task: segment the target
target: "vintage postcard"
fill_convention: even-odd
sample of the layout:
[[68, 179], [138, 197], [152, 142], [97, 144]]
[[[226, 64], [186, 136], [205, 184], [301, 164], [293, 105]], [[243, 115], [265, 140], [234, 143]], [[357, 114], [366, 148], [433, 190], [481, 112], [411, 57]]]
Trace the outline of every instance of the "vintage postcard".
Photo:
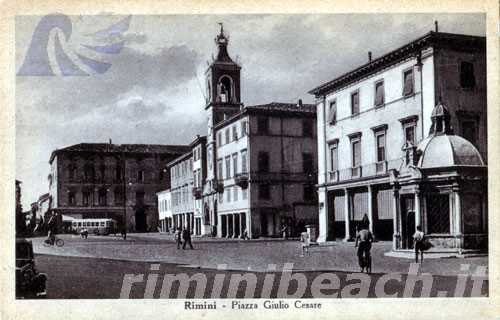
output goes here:
[[221, 317], [348, 318], [360, 316], [378, 319], [424, 316], [492, 319], [500, 316], [495, 283], [498, 224], [498, 182], [498, 56], [499, 36], [498, 3], [473, 1], [442, 6], [385, 8], [369, 12], [345, 3], [311, 11], [311, 6], [274, 12], [268, 7], [242, 3], [238, 10], [213, 10], [204, 2], [195, 12], [163, 5], [98, 6], [99, 10], [90, 12], [83, 7], [47, 6], [39, 11], [23, 7], [6, 19], [5, 35], [11, 45], [9, 83], [11, 107], [3, 115], [7, 124], [4, 139], [11, 139], [11, 167], [8, 220], [3, 224], [9, 273], [1, 311], [8, 319], [43, 318], [147, 318], [155, 316], [201, 318]]

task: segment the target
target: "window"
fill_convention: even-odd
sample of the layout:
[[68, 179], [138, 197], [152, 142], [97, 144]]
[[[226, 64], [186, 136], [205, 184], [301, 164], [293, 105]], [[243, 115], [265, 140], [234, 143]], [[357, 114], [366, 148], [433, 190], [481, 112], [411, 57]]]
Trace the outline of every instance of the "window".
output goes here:
[[117, 165], [115, 169], [115, 177], [116, 181], [122, 181], [122, 167], [119, 165]]
[[233, 141], [237, 141], [238, 139], [237, 127], [234, 125], [232, 128], [232, 139]]
[[414, 145], [416, 144], [415, 133], [415, 125], [408, 125], [404, 127], [405, 141], [408, 142], [409, 142], [413, 144]]
[[445, 194], [438, 194], [434, 195], [430, 195], [426, 197], [427, 215], [427, 230], [429, 234], [435, 233], [440, 234], [446, 234], [450, 232], [450, 216], [449, 199], [449, 195]]
[[100, 189], [99, 192], [98, 202], [100, 206], [105, 206], [107, 202], [107, 190], [105, 189]]
[[223, 161], [222, 159], [218, 159], [217, 162], [217, 170], [218, 168], [217, 176], [219, 180], [222, 180], [223, 178]]
[[302, 122], [302, 130], [303, 128], [302, 135], [305, 137], [312, 137], [313, 135], [313, 122], [310, 120], [312, 119], [303, 119]]
[[100, 172], [100, 176], [102, 182], [103, 181], [105, 180], [105, 165], [103, 164], [101, 164], [99, 168]]
[[359, 91], [358, 91], [351, 93], [351, 113], [352, 115], [356, 115], [359, 114]]
[[230, 143], [230, 130], [228, 127], [225, 131], [225, 142], [226, 144]]
[[307, 184], [303, 186], [303, 198], [305, 202], [311, 202], [315, 201], [316, 197], [316, 191], [314, 187], [314, 185]]
[[145, 193], [143, 192], [136, 192], [136, 205], [140, 206], [144, 205], [144, 203]]
[[460, 67], [460, 84], [462, 88], [467, 89], [471, 89], [475, 87], [475, 84], [474, 67], [473, 63], [467, 62], [461, 62]]
[[139, 170], [137, 173], [137, 178], [138, 182], [144, 182], [144, 172], [143, 170]]
[[258, 170], [261, 172], [269, 172], [269, 154], [266, 152], [262, 152], [262, 151], [258, 153]]
[[84, 168], [84, 177], [86, 181], [92, 181], [94, 178], [94, 167], [90, 164], [86, 164]]
[[120, 189], [119, 187], [115, 189], [114, 194], [114, 199], [115, 205], [123, 205], [124, 201], [124, 197], [121, 188]]
[[238, 189], [240, 188], [234, 187], [233, 188], [233, 193], [234, 193], [233, 195], [234, 201], [238, 201]]
[[257, 130], [259, 134], [264, 135], [268, 134], [269, 130], [269, 119], [266, 117], [262, 116], [257, 118]]
[[270, 185], [268, 184], [260, 184], [259, 187], [259, 199], [270, 199]]
[[218, 193], [218, 200], [219, 204], [222, 204], [224, 199], [223, 195], [225, 194], [223, 192], [219, 192], [221, 193]]
[[245, 200], [248, 198], [247, 189], [242, 189], [242, 199]]
[[330, 102], [329, 108], [328, 119], [328, 123], [332, 125], [337, 121], [337, 111], [336, 100], [334, 100]]
[[225, 178], [228, 179], [231, 177], [231, 160], [230, 156], [226, 156], [225, 159], [226, 173]]
[[477, 126], [476, 121], [463, 121], [460, 123], [461, 129], [461, 136], [470, 142], [475, 145], [477, 145]]
[[220, 80], [218, 87], [220, 102], [226, 103], [232, 101], [232, 83], [231, 78], [227, 76], [223, 76]]
[[381, 132], [376, 134], [376, 150], [377, 162], [380, 162], [385, 161], [386, 157], [385, 156], [385, 132]]
[[314, 171], [314, 162], [313, 155], [310, 153], [303, 153], [302, 156], [303, 172], [308, 174], [312, 174]]
[[333, 172], [338, 170], [338, 143], [334, 143], [329, 146], [330, 152], [330, 171], [332, 171]]
[[382, 106], [385, 102], [384, 81], [383, 80], [375, 83], [375, 100], [374, 102], [375, 106]]
[[226, 195], [226, 201], [229, 202], [231, 201], [231, 187], [227, 187], [226, 191], [225, 189], [226, 193], [225, 191]]
[[68, 177], [70, 181], [75, 179], [76, 173], [76, 165], [72, 163], [68, 166]]
[[361, 143], [359, 139], [357, 140], [352, 141], [352, 167], [355, 168], [360, 166], [361, 162]]
[[233, 176], [236, 176], [238, 173], [238, 155], [239, 154], [235, 153], [232, 155], [233, 163]]
[[90, 192], [88, 191], [84, 191], [82, 195], [82, 202], [84, 206], [89, 206], [91, 202], [90, 197]]
[[247, 173], [247, 150], [242, 150], [241, 153], [241, 172], [243, 173]]
[[69, 191], [68, 194], [68, 204], [70, 205], [74, 205], [76, 204], [75, 193], [73, 191]]
[[409, 69], [409, 70], [404, 71], [403, 76], [403, 96], [405, 96], [412, 95], [414, 92], [414, 80], [413, 69]]
[[241, 122], [241, 135], [242, 137], [247, 135], [248, 130], [247, 125], [248, 127], [248, 122], [245, 120]]
[[217, 134], [217, 146], [221, 146], [222, 144], [222, 133], [220, 130]]

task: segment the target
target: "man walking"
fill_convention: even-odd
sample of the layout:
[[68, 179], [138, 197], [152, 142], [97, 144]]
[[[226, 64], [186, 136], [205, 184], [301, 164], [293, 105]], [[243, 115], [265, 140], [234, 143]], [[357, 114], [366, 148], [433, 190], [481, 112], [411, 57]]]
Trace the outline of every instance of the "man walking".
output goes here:
[[184, 241], [183, 245], [183, 249], [185, 249], [187, 244], [189, 243], [190, 249], [194, 249], [192, 245], [191, 239], [191, 235], [189, 230], [188, 229], [184, 229], [182, 233], [182, 236]]
[[415, 255], [415, 259], [416, 263], [418, 263], [418, 259], [419, 253], [420, 251], [421, 259], [421, 264], [423, 261], [423, 252], [425, 248], [424, 238], [424, 234], [422, 230], [421, 226], [416, 226], [416, 231], [413, 236], [414, 242]]
[[175, 240], [177, 245], [177, 249], [180, 249], [181, 243], [182, 245], [182, 240], [181, 229], [182, 228], [178, 227], [175, 232], [174, 235]]
[[[361, 224], [360, 226], [361, 230], [357, 233], [355, 247], [358, 247], [357, 253], [359, 264], [361, 268], [361, 272], [364, 272], [365, 268], [366, 268], [367, 273], [371, 272], [371, 255], [370, 253], [373, 240], [373, 236], [371, 232], [370, 232], [368, 228], [368, 224]], [[359, 242], [359, 247], [357, 246]]]

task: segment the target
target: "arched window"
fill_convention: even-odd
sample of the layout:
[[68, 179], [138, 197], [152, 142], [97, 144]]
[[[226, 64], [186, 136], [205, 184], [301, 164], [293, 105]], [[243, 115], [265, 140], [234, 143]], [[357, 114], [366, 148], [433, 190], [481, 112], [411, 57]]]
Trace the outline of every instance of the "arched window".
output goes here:
[[220, 78], [218, 85], [218, 93], [220, 101], [221, 102], [225, 103], [230, 102], [233, 100], [233, 84], [232, 79], [228, 76], [225, 75]]

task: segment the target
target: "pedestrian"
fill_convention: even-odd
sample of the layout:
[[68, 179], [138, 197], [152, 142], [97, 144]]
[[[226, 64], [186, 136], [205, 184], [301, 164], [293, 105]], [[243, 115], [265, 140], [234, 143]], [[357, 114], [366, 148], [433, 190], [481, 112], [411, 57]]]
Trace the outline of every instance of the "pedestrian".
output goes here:
[[182, 233], [182, 237], [184, 241], [183, 246], [182, 248], [185, 249], [187, 244], [189, 243], [190, 249], [194, 249], [191, 240], [191, 234], [189, 230], [188, 229], [184, 229]]
[[180, 249], [180, 247], [182, 243], [181, 236], [181, 231], [180, 227], [178, 227], [175, 232], [174, 235], [175, 240], [177, 244], [177, 249]]
[[359, 227], [360, 230], [357, 233], [356, 238], [355, 247], [358, 247], [357, 253], [359, 265], [361, 269], [361, 272], [364, 272], [365, 268], [368, 273], [371, 272], [371, 253], [370, 253], [373, 240], [373, 236], [371, 232], [370, 232], [368, 228], [368, 224], [361, 224]]
[[414, 242], [415, 255], [415, 259], [416, 263], [418, 263], [418, 259], [419, 253], [420, 251], [421, 259], [421, 264], [423, 261], [423, 253], [425, 249], [425, 236], [420, 225], [416, 227], [416, 231], [413, 236]]
[[243, 233], [243, 240], [248, 240], [250, 239], [248, 235], [248, 230], [246, 227]]
[[285, 224], [281, 230], [282, 236], [283, 239], [287, 239], [288, 226], [286, 225]]
[[121, 235], [124, 241], [125, 240], [126, 240], [127, 235], [126, 226], [124, 223], [121, 228]]

